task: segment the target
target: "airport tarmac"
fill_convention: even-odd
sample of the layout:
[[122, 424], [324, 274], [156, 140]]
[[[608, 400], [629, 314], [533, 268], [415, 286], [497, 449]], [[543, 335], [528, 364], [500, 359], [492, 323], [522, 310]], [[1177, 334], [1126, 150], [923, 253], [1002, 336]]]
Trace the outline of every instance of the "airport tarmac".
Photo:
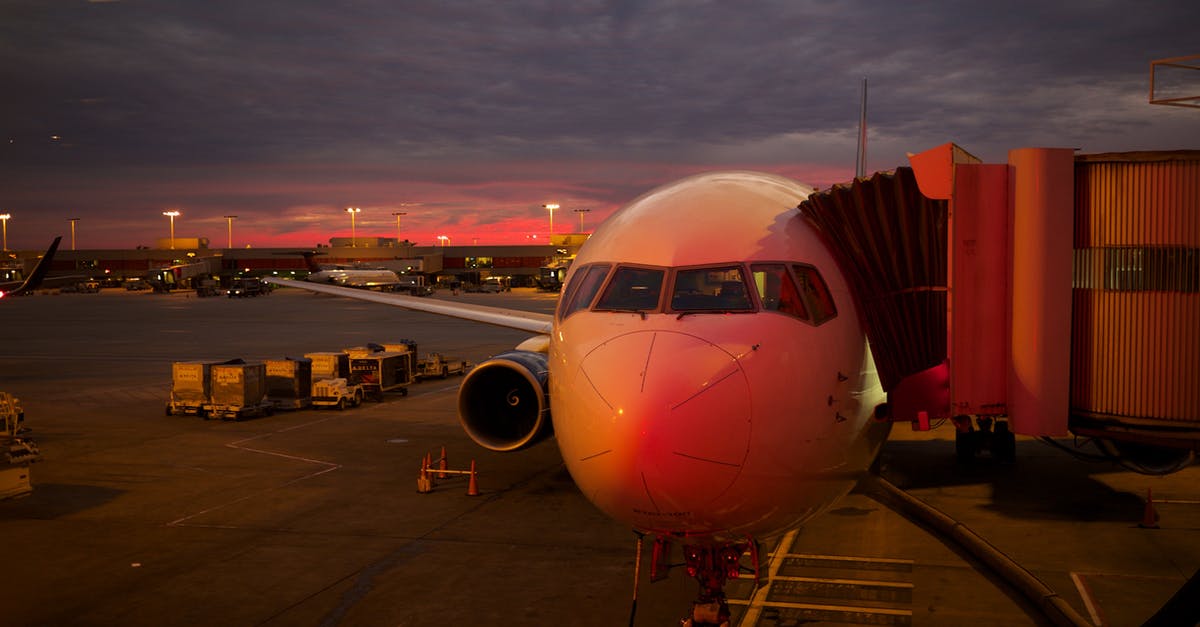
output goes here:
[[[0, 533], [7, 558], [0, 579], [0, 625], [628, 625], [634, 586], [635, 535], [595, 510], [575, 488], [552, 441], [512, 455], [487, 452], [470, 442], [456, 422], [456, 378], [418, 383], [410, 393], [342, 412], [302, 410], [233, 423], [163, 415], [174, 360], [276, 358], [406, 338], [430, 349], [477, 362], [517, 345], [527, 334], [362, 302], [286, 290], [250, 300], [107, 291], [98, 294], [37, 295], [0, 302], [0, 390], [19, 396], [44, 459], [33, 467], [33, 494], [0, 502]], [[965, 469], [953, 463], [953, 431], [947, 426], [926, 434], [898, 424], [881, 457], [884, 477], [967, 525], [1028, 569], [1092, 624], [1137, 625], [1150, 616], [1200, 565], [1200, 469], [1163, 477], [1143, 477], [1105, 464], [1084, 464], [1036, 441], [1021, 440], [1016, 465], [1001, 466], [986, 458]], [[858, 621], [897, 625], [1049, 625], [1032, 603], [956, 544], [883, 504], [866, 490], [850, 494], [830, 511], [774, 546], [764, 560], [775, 577], [757, 592], [745, 578], [728, 587], [736, 615], [746, 625], [836, 624]], [[635, 625], [677, 625], [695, 595], [695, 584], [679, 571], [662, 582], [648, 583], [649, 546], [645, 547]], [[468, 496], [464, 478], [442, 479], [429, 495], [415, 491], [420, 460], [444, 448], [452, 469], [477, 464], [480, 496]], [[436, 297], [550, 312], [556, 295], [516, 289], [512, 294], [440, 294]], [[1160, 528], [1141, 529], [1146, 491], [1153, 488]]]

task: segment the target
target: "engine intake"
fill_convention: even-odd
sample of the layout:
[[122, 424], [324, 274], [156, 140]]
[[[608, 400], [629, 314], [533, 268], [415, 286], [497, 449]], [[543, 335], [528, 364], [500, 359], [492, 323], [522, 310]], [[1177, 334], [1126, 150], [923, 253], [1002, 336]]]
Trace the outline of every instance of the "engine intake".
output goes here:
[[547, 389], [548, 371], [548, 356], [543, 353], [515, 350], [498, 355], [474, 367], [460, 387], [458, 400], [460, 421], [468, 435], [478, 444], [493, 451], [515, 451], [537, 443], [552, 433]]

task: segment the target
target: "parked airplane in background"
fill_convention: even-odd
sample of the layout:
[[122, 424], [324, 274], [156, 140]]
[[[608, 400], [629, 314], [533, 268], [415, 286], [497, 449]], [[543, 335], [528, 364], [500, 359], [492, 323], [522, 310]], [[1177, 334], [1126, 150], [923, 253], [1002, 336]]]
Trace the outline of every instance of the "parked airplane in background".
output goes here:
[[366, 268], [340, 265], [323, 267], [316, 263], [315, 258], [319, 253], [306, 251], [303, 255], [310, 273], [305, 280], [318, 283], [325, 283], [349, 287], [375, 289], [391, 289], [402, 285], [407, 288], [412, 281], [402, 280], [396, 272], [385, 268]]
[[[58, 247], [62, 237], [58, 236], [53, 241], [28, 276], [21, 280], [0, 282], [0, 298], [11, 295], [27, 294], [39, 288], [44, 284], [46, 275], [50, 268], [53, 257]], [[65, 280], [72, 282], [80, 280], [85, 277], [64, 277], [53, 282], [60, 283]]]
[[728, 171], [691, 177], [649, 192], [609, 218], [584, 245], [570, 269], [556, 313], [552, 316], [269, 279], [274, 283], [474, 320], [540, 334], [513, 350], [479, 364], [463, 382], [459, 395], [460, 421], [478, 444], [495, 451], [515, 451], [554, 433], [566, 465], [583, 494], [608, 515], [644, 534], [654, 534], [659, 551], [673, 541], [683, 542], [689, 569], [700, 583], [700, 596], [689, 617], [698, 623], [717, 614], [728, 615], [722, 587], [744, 551], [811, 518], [848, 492], [876, 457], [890, 425], [873, 420], [873, 411], [885, 398], [849, 288], [826, 247], [795, 209], [814, 190], [780, 176]]

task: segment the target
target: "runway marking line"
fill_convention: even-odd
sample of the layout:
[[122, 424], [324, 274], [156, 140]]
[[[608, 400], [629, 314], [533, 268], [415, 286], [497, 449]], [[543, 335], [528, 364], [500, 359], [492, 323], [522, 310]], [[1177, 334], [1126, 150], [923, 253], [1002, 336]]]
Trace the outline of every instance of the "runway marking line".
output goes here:
[[[272, 492], [323, 475], [341, 468], [340, 464], [263, 449], [259, 449], [243, 446], [244, 443], [303, 428], [339, 418], [335, 416], [321, 419], [238, 440], [225, 444], [226, 447], [249, 452], [263, 454], [323, 466], [320, 470], [285, 482], [272, 488], [268, 488], [265, 492]], [[261, 495], [265, 491], [258, 491], [199, 511], [167, 523], [167, 527], [176, 526], [182, 526], [186, 521]], [[238, 527], [230, 525], [201, 525], [197, 524], [192, 526], [233, 529]]]
[[1071, 572], [1070, 576], [1076, 587], [1082, 599], [1092, 621], [1094, 625], [1100, 626], [1105, 625], [1105, 623], [1094, 600], [1090, 590], [1079, 573]]

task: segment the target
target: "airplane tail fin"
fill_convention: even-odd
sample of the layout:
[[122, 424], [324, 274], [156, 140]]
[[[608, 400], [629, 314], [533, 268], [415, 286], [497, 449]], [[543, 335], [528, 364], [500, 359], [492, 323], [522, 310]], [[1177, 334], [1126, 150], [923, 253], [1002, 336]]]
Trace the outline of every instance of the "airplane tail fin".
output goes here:
[[20, 287], [11, 292], [15, 294], [20, 294], [34, 291], [40, 287], [50, 268], [55, 254], [63, 236], [56, 237]]
[[315, 259], [317, 255], [324, 254], [319, 252], [310, 251], [301, 253], [304, 258], [307, 268], [312, 273], [320, 272], [321, 270], [320, 266], [316, 263]]

